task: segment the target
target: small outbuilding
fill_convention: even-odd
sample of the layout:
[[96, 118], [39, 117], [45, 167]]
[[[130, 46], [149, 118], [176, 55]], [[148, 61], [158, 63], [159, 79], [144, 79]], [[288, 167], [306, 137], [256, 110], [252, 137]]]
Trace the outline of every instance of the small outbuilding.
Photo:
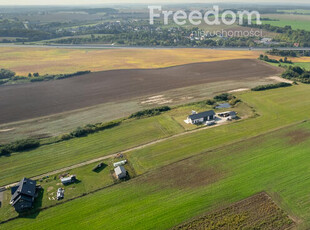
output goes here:
[[112, 166], [116, 167], [124, 165], [127, 163], [127, 160], [122, 160], [124, 161], [120, 161], [112, 164], [114, 165]]
[[215, 112], [212, 110], [208, 110], [210, 111], [207, 111], [199, 113], [195, 113], [189, 116], [188, 115], [187, 121], [188, 123], [195, 124], [200, 124], [205, 122], [214, 120], [215, 118]]
[[127, 174], [127, 171], [126, 170], [123, 166], [119, 166], [115, 168], [114, 171], [117, 178], [120, 179], [126, 178]]
[[72, 175], [68, 177], [61, 178], [61, 181], [63, 185], [67, 185], [75, 182], [76, 180], [76, 176], [74, 175]]

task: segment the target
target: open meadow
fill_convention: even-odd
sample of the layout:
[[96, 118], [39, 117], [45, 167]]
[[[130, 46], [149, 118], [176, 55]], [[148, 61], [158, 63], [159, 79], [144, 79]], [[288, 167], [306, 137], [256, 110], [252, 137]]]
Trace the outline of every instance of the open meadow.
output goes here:
[[[17, 229], [43, 228], [45, 226], [67, 228], [85, 228], [91, 224], [92, 228], [144, 229], [160, 228], [165, 229], [170, 228], [196, 216], [233, 203], [265, 190], [279, 206], [292, 217], [301, 230], [310, 226], [310, 212], [307, 200], [310, 183], [307, 182], [309, 168], [307, 164], [309, 158], [308, 154], [310, 133], [309, 112], [310, 107], [309, 86], [301, 84], [293, 87], [271, 90], [264, 92], [250, 92], [242, 93], [237, 96], [254, 109], [258, 116], [217, 127], [187, 134], [133, 151], [125, 154], [138, 176], [130, 181], [119, 184], [53, 208], [42, 211], [36, 216], [32, 218], [20, 218], [0, 226], [5, 229], [13, 226]], [[32, 152], [14, 155], [15, 161]], [[120, 219], [123, 221], [111, 221], [111, 215], [115, 220]], [[79, 222], [74, 221], [78, 214]], [[3, 175], [10, 173], [3, 171]], [[29, 170], [34, 167], [29, 165]]]
[[48, 144], [34, 150], [21, 153], [14, 153], [9, 156], [4, 156], [0, 157], [1, 166], [0, 173], [0, 186], [17, 181], [23, 176], [31, 177], [78, 163], [99, 157], [105, 156], [146, 143], [182, 132], [184, 129], [169, 116], [158, 116], [150, 118], [137, 120], [133, 122], [124, 122], [119, 126], [115, 128], [92, 134], [87, 137], [77, 138], [70, 140], [52, 144]]

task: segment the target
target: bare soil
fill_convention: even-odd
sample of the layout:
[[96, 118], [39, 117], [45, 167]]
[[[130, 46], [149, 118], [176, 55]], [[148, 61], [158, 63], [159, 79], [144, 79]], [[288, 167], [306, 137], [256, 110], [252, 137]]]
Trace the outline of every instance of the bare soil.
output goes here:
[[191, 64], [159, 69], [144, 69], [116, 70], [97, 72], [82, 76], [66, 79], [20, 85], [0, 86], [0, 124], [18, 121], [60, 113], [92, 106], [108, 102], [114, 102], [147, 95], [154, 94], [173, 89], [196, 85], [221, 81], [246, 80], [259, 77], [264, 78], [275, 75], [283, 71], [279, 68], [271, 66], [257, 60], [243, 59], [238, 60], [233, 60]]
[[295, 130], [287, 133], [285, 135], [289, 140], [289, 144], [294, 145], [296, 145], [305, 141], [309, 139], [310, 139], [310, 131], [306, 130]]
[[231, 206], [205, 215], [192, 220], [190, 222], [182, 224], [173, 228], [173, 230], [183, 230], [187, 229], [194, 230], [226, 230], [249, 229], [279, 230], [289, 229], [293, 229], [295, 226], [294, 222], [288, 216], [285, 212], [278, 207], [266, 193], [263, 192], [236, 203]]

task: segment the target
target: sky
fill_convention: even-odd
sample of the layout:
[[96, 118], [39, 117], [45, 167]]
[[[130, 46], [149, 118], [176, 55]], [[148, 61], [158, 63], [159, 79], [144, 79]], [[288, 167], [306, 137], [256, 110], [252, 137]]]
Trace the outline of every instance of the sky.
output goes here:
[[[253, 3], [252, 1], [246, 0], [195, 0], [191, 1], [187, 0], [0, 0], [0, 5], [83, 5], [102, 4], [106, 4], [129, 3], [140, 3], [144, 4], [165, 3], [207, 3], [228, 2], [233, 2], [231, 3], [240, 2]], [[258, 0], [254, 2], [257, 3], [271, 2], [276, 3], [309, 3], [309, 0], [293, 0], [295, 1], [289, 0]]]

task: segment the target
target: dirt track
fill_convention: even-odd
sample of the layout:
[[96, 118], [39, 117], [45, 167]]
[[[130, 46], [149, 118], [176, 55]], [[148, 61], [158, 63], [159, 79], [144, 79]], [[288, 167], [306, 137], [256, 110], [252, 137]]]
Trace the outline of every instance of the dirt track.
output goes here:
[[159, 93], [163, 91], [185, 87], [199, 84], [230, 80], [238, 80], [242, 79], [249, 80], [259, 77], [264, 78], [280, 73], [280, 69], [268, 65], [256, 60], [242, 59], [244, 60], [233, 60], [191, 64], [159, 69], [153, 69], [115, 70], [92, 73], [87, 75], [61, 80], [12, 86], [0, 86], [0, 124], [29, 119], [63, 112], [87, 107], [103, 103], [115, 101]]

